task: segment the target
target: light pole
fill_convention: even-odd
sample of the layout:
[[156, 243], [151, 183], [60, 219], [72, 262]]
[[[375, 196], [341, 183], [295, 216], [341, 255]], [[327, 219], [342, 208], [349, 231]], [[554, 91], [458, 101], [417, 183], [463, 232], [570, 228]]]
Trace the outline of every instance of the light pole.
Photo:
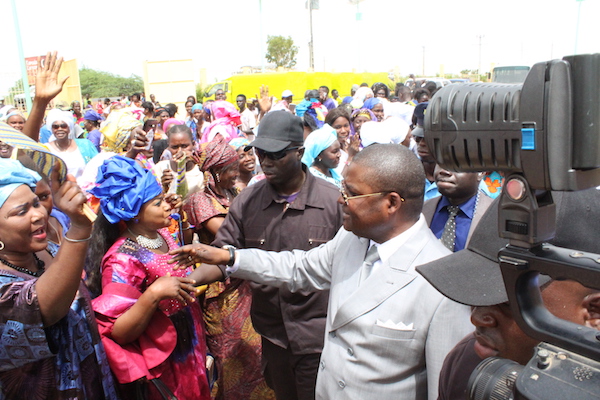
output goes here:
[[19, 55], [21, 68], [21, 76], [24, 92], [26, 103], [26, 107], [28, 112], [32, 109], [32, 102], [31, 98], [27, 72], [20, 31], [19, 21], [15, 1], [11, 0], [11, 4], [13, 13], [13, 18]]
[[312, 16], [313, 6], [313, 0], [307, 0], [308, 4], [309, 12], [310, 36], [309, 49], [309, 66], [312, 72], [313, 70], [314, 72], [314, 51], [313, 30]]
[[576, 27], [575, 42], [574, 55], [578, 54], [577, 53], [578, 42], [579, 30], [580, 19], [581, 5], [583, 1], [584, 0], [576, 0], [578, 3], [578, 7], [577, 18]]
[[479, 51], [478, 70], [478, 75], [481, 75], [482, 73], [481, 67], [482, 53], [482, 38], [485, 36], [480, 34], [481, 35], [477, 35], [477, 37], [479, 40]]

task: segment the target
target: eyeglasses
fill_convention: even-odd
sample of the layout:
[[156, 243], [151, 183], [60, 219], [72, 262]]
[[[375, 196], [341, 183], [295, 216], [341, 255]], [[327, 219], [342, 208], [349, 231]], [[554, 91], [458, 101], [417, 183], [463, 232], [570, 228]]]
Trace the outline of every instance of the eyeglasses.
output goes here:
[[280, 160], [281, 159], [285, 157], [289, 151], [303, 148], [303, 146], [297, 146], [288, 148], [275, 152], [267, 152], [261, 149], [257, 148], [256, 147], [256, 152], [259, 158], [259, 159], [263, 159], [266, 157], [274, 161]]
[[[342, 185], [339, 190], [344, 201], [346, 205], [349, 205], [349, 200], [374, 196], [387, 194], [393, 192], [391, 191], [385, 191], [374, 193], [349, 196], [348, 195], [347, 193], [344, 185]], [[401, 202], [404, 202], [405, 200], [404, 198], [400, 197]]]
[[52, 129], [58, 129], [62, 128], [63, 129], [67, 129], [68, 127], [69, 126], [65, 123], [61, 123], [63, 124], [52, 124]]

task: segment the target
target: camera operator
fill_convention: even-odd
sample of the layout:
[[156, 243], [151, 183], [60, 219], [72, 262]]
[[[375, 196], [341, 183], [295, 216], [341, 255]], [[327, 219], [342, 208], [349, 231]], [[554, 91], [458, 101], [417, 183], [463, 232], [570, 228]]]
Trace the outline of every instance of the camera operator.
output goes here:
[[[519, 328], [512, 315], [498, 262], [498, 250], [506, 245], [507, 241], [498, 237], [498, 207], [499, 201], [495, 201], [481, 220], [467, 248], [451, 255], [430, 263], [419, 266], [417, 270], [437, 289], [447, 297], [460, 303], [473, 306], [471, 320], [477, 329], [466, 337], [448, 354], [440, 374], [438, 399], [462, 399], [466, 397], [467, 383], [472, 372], [481, 361], [488, 357], [500, 357], [510, 359], [524, 365], [528, 362], [538, 341], [528, 336]], [[600, 254], [600, 244], [597, 239], [595, 226], [600, 216], [600, 192], [596, 188], [577, 192], [553, 192], [557, 212], [556, 235], [550, 243], [562, 247]], [[557, 317], [589, 327], [600, 328], [600, 291], [586, 287], [575, 281], [556, 281], [540, 274], [539, 283], [544, 306]]]

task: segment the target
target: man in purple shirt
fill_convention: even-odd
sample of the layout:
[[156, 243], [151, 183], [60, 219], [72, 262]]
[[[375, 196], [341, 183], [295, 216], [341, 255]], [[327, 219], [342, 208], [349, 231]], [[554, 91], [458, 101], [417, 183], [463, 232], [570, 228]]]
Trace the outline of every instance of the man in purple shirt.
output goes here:
[[329, 110], [333, 109], [337, 107], [337, 105], [336, 101], [329, 97], [328, 96], [329, 92], [329, 88], [326, 86], [320, 86], [319, 89], [319, 98], [322, 104]]

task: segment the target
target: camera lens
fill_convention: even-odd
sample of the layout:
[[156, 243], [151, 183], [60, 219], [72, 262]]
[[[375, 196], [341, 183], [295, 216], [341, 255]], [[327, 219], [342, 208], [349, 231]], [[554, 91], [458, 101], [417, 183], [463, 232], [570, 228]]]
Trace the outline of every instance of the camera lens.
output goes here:
[[519, 373], [523, 370], [523, 366], [513, 361], [496, 357], [492, 357], [486, 359], [478, 365], [469, 378], [468, 386], [468, 398], [472, 400], [505, 400], [514, 398], [514, 385]]

